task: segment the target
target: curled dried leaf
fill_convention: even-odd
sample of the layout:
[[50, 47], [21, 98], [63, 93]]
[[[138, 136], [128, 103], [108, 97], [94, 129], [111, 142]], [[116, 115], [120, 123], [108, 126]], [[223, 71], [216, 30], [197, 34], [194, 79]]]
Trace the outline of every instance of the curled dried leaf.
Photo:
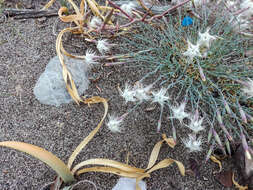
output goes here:
[[244, 186], [238, 185], [240, 184], [236, 182], [234, 178], [234, 172], [232, 176], [232, 181], [236, 188], [238, 188], [240, 190], [247, 190], [248, 188], [248, 186]]
[[220, 173], [222, 170], [222, 166], [221, 161], [216, 158], [215, 156], [211, 156], [210, 158], [211, 160], [219, 165], [219, 171], [214, 172], [216, 173]]

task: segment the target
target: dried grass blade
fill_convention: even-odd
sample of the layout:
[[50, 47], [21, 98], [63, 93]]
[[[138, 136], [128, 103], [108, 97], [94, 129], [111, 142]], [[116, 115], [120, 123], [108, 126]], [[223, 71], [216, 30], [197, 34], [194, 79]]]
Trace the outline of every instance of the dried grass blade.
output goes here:
[[[72, 79], [71, 75], [68, 71], [66, 65], [65, 66], [63, 55], [61, 54], [61, 50], [62, 42], [61, 42], [63, 34], [66, 32], [70, 32], [75, 30], [79, 28], [77, 27], [73, 28], [66, 28], [61, 31], [58, 35], [56, 41], [56, 51], [63, 69], [63, 78], [66, 84], [66, 87], [68, 91], [71, 96], [76, 102], [78, 105], [81, 100], [82, 102], [82, 100], [78, 94], [78, 92], [74, 83]], [[70, 84], [72, 85], [69, 85], [68, 79], [70, 80]]]
[[77, 175], [78, 175], [89, 172], [99, 172], [110, 173], [125, 177], [133, 178], [137, 178], [144, 175], [142, 174], [144, 173], [130, 172], [124, 171], [117, 168], [109, 167], [90, 167], [92, 168], [87, 168], [79, 170], [77, 173]]
[[81, 0], [80, 7], [81, 15], [84, 16], [85, 10], [85, 0]]
[[80, 143], [74, 151], [70, 157], [68, 161], [68, 167], [71, 168], [72, 164], [76, 157], [81, 151], [88, 143], [94, 136], [100, 128], [101, 127], [106, 116], [108, 111], [108, 104], [106, 99], [99, 97], [96, 96], [85, 100], [84, 103], [88, 104], [89, 105], [95, 103], [103, 103], [104, 107], [104, 114], [101, 120], [96, 128]]
[[[70, 95], [77, 104], [79, 104], [79, 103], [81, 100], [80, 96], [78, 94], [77, 90], [73, 81], [71, 75], [68, 71], [65, 65], [61, 68], [63, 69], [62, 73], [63, 71], [62, 75], [63, 73], [63, 78], [66, 84], [66, 87]], [[69, 86], [68, 81], [70, 81], [71, 87]]]
[[214, 156], [211, 156], [210, 158], [211, 160], [219, 165], [219, 171], [216, 173], [220, 173], [222, 169], [222, 165], [220, 161]]
[[64, 48], [62, 44], [61, 45], [61, 50], [63, 54], [69, 57], [79, 59], [85, 59], [85, 56], [73, 55], [67, 52]]
[[73, 168], [72, 171], [74, 173], [82, 167], [88, 165], [102, 165], [104, 166], [116, 168], [127, 172], [134, 172], [143, 173], [146, 171], [143, 169], [137, 168], [132, 166], [112, 160], [106, 159], [89, 159], [91, 160], [87, 160], [80, 163]]
[[45, 163], [49, 166], [61, 177], [64, 182], [69, 182], [74, 181], [74, 177], [65, 163], [53, 154], [42, 148], [37, 146], [26, 143], [13, 141], [8, 141], [4, 142], [0, 142], [0, 146], [2, 146], [12, 148], [26, 153], [40, 160]]
[[113, 16], [114, 9], [112, 9], [106, 16], [104, 21], [104, 25], [109, 24], [107, 23], [112, 24], [111, 20], [112, 14]]
[[182, 176], [185, 176], [185, 169], [184, 165], [180, 162], [176, 160], [170, 158], [166, 158], [168, 159], [165, 159], [161, 161], [145, 173], [149, 173], [148, 174], [156, 170], [170, 166], [172, 163], [176, 163]]
[[68, 0], [69, 2], [73, 7], [77, 15], [81, 15], [81, 14], [78, 7], [72, 0]]
[[146, 169], [150, 169], [155, 163], [158, 157], [160, 150], [161, 147], [163, 142], [165, 141], [163, 140], [162, 140], [157, 143], [156, 144], [153, 149], [151, 153], [151, 154], [148, 165]]
[[95, 4], [92, 0], [87, 0], [87, 2], [92, 12], [95, 16], [99, 16], [100, 17], [104, 20], [104, 17], [101, 15], [99, 10], [97, 6], [98, 6], [96, 2]]
[[167, 138], [165, 134], [163, 134], [162, 137], [163, 139], [168, 145], [169, 146], [172, 148], [174, 148], [176, 144], [173, 138]]
[[65, 16], [62, 14], [66, 12], [69, 10], [65, 7], [61, 7], [58, 12], [59, 18], [62, 20], [60, 21], [67, 22], [74, 22], [78, 25], [80, 24], [76, 21], [80, 21], [83, 20], [83, 16], [81, 14], [71, 15]]
[[247, 190], [248, 188], [248, 186], [242, 186], [237, 183], [234, 178], [234, 172], [232, 176], [232, 181], [233, 183], [236, 187], [237, 188], [240, 190]]

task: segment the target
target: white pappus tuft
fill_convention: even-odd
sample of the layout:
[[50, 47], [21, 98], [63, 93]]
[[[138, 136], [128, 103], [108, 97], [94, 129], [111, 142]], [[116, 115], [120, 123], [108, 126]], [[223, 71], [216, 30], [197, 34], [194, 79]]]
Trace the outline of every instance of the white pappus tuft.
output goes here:
[[189, 152], [195, 152], [200, 151], [203, 149], [201, 148], [202, 142], [202, 138], [200, 137], [197, 139], [195, 134], [189, 134], [189, 137], [186, 139], [182, 139], [183, 143], [184, 143], [185, 147], [189, 149]]
[[194, 57], [202, 57], [202, 56], [199, 49], [200, 44], [198, 43], [195, 45], [193, 45], [188, 39], [187, 43], [188, 41], [188, 47], [187, 51], [183, 53], [183, 55], [189, 57], [190, 61], [192, 61]]
[[117, 117], [113, 115], [114, 116], [109, 116], [109, 120], [107, 124], [106, 124], [108, 127], [113, 133], [120, 132], [122, 131], [122, 128], [120, 126], [123, 121], [123, 118], [121, 117]]
[[206, 31], [203, 33], [199, 32], [199, 35], [198, 33], [200, 40], [199, 38], [198, 43], [201, 47], [202, 45], [208, 48], [210, 47], [212, 41], [218, 38], [209, 34], [210, 28], [208, 27]]
[[103, 22], [102, 21], [101, 19], [95, 16], [93, 17], [92, 18], [89, 24], [90, 27], [95, 29], [101, 27]]
[[173, 117], [170, 118], [178, 119], [180, 122], [181, 124], [184, 118], [188, 118], [190, 116], [187, 112], [183, 111], [185, 110], [186, 103], [185, 101], [178, 106], [177, 107], [173, 107], [171, 108], [173, 113]]
[[110, 51], [110, 49], [112, 46], [113, 45], [109, 43], [107, 39], [101, 39], [103, 40], [98, 40], [97, 42], [97, 46], [96, 46], [98, 50], [101, 54], [104, 54]]
[[154, 103], [156, 102], [160, 104], [161, 106], [165, 105], [163, 104], [170, 99], [169, 96], [166, 96], [167, 90], [168, 89], [162, 88], [160, 90], [156, 92], [152, 92], [153, 98], [152, 98]]
[[189, 125], [186, 125], [188, 128], [192, 130], [195, 134], [204, 129], [206, 128], [203, 126], [202, 127], [203, 119], [204, 118], [199, 118], [199, 114], [198, 110], [196, 110], [194, 116], [193, 114], [190, 118], [191, 121]]
[[137, 85], [136, 83], [135, 90], [135, 96], [140, 102], [150, 100], [151, 97], [149, 95], [150, 90], [152, 87], [152, 85], [147, 85], [149, 86], [144, 87], [142, 83], [138, 83]]
[[135, 94], [136, 94], [134, 90], [133, 91], [129, 84], [128, 85], [126, 82], [124, 91], [121, 91], [120, 89], [120, 95], [125, 99], [126, 103], [129, 102], [134, 102], [138, 99], [135, 98]]
[[136, 7], [136, 6], [133, 2], [129, 2], [129, 3], [121, 5], [121, 7], [120, 8], [124, 11], [130, 16], [134, 15], [132, 13], [132, 12]]
[[89, 66], [90, 66], [97, 63], [96, 60], [97, 56], [98, 57], [94, 51], [90, 49], [87, 49], [86, 52], [85, 59], [85, 63]]

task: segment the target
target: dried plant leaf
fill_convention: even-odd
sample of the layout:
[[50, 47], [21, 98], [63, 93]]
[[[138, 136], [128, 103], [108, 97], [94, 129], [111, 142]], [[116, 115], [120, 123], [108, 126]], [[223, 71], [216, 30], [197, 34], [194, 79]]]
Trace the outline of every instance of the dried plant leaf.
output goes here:
[[109, 12], [108, 16], [107, 14], [104, 21], [104, 25], [109, 24], [107, 23], [112, 24], [111, 19], [111, 18], [113, 15], [114, 9], [113, 9]]
[[[73, 80], [72, 79], [71, 75], [68, 71], [66, 65], [65, 66], [63, 55], [61, 53], [61, 48], [62, 44], [61, 43], [62, 37], [65, 32], [70, 32], [76, 29], [77, 28], [64, 28], [58, 35], [56, 41], [56, 51], [59, 58], [60, 62], [62, 66], [63, 78], [66, 84], [66, 87], [70, 95], [77, 104], [82, 101], [82, 100], [78, 94], [78, 92], [75, 85]], [[70, 85], [69, 83], [70, 80]]]
[[229, 171], [225, 171], [218, 174], [217, 175], [216, 177], [215, 175], [216, 180], [218, 180], [223, 186], [228, 187], [232, 187], [232, 172], [230, 169]]
[[146, 169], [150, 169], [155, 163], [158, 157], [160, 150], [161, 147], [163, 142], [165, 142], [172, 148], [174, 148], [175, 144], [175, 140], [174, 142], [173, 138], [167, 138], [165, 134], [162, 135], [163, 140], [159, 141], [154, 147], [151, 153], [151, 154], [148, 165]]
[[242, 186], [237, 183], [234, 178], [234, 172], [232, 176], [232, 181], [233, 183], [236, 187], [237, 188], [240, 190], [247, 190], [248, 188], [248, 186]]
[[162, 140], [157, 143], [156, 144], [153, 149], [151, 153], [147, 168], [148, 169], [150, 169], [155, 163], [158, 157], [160, 150], [161, 147], [163, 142], [165, 141], [163, 140]]
[[190, 169], [191, 173], [193, 173], [193, 175], [197, 178], [201, 177], [200, 176], [200, 171], [201, 163], [200, 163], [194, 159], [192, 158], [189, 159]]
[[125, 177], [133, 178], [137, 178], [143, 175], [143, 173], [133, 172], [128, 172], [117, 168], [109, 167], [90, 167], [92, 168], [87, 168], [79, 170], [76, 174], [78, 175], [89, 172], [97, 172], [110, 173]]
[[95, 3], [93, 3], [95, 2], [91, 0], [87, 0], [87, 2], [91, 10], [94, 15], [99, 17], [103, 19], [104, 21], [104, 17], [101, 15], [99, 10], [97, 6], [99, 6]]
[[48, 165], [61, 177], [64, 182], [69, 182], [74, 181], [74, 177], [72, 173], [70, 171], [66, 164], [53, 154], [42, 148], [37, 146], [26, 143], [13, 141], [6, 141], [4, 142], [0, 142], [0, 146], [2, 146], [12, 148], [26, 153], [40, 160]]
[[71, 168], [72, 164], [74, 161], [76, 157], [87, 144], [94, 136], [100, 128], [101, 127], [106, 116], [108, 111], [108, 104], [106, 99], [97, 96], [85, 100], [84, 103], [88, 104], [89, 105], [95, 103], [103, 103], [105, 111], [104, 110], [104, 114], [100, 122], [96, 128], [79, 144], [70, 157], [68, 161], [68, 167]]
[[83, 16], [81, 14], [77, 15], [72, 15], [64, 16], [63, 13], [65, 13], [69, 10], [65, 7], [61, 7], [58, 12], [59, 17], [61, 21], [66, 22], [74, 22], [79, 25], [77, 22], [74, 21], [79, 21], [83, 20]]
[[81, 0], [80, 7], [81, 15], [84, 16], [85, 12], [85, 7], [86, 1], [85, 0]]
[[176, 143], [173, 138], [167, 138], [165, 134], [163, 134], [162, 137], [165, 142], [172, 148], [174, 148], [176, 144]]
[[68, 0], [68, 1], [73, 7], [77, 15], [81, 15], [81, 14], [78, 7], [73, 1], [74, 0]]
[[174, 163], [176, 163], [182, 176], [185, 176], [185, 169], [184, 165], [180, 162], [176, 160], [170, 158], [166, 158], [168, 159], [165, 159], [161, 161], [145, 173], [149, 173], [148, 174], [156, 170], [167, 167]]
[[103, 159], [89, 159], [91, 160], [87, 160], [80, 163], [73, 168], [72, 171], [74, 173], [82, 167], [88, 165], [102, 165], [104, 166], [111, 167], [119, 169], [123, 171], [130, 172], [139, 172], [144, 173], [145, 171], [144, 169], [140, 169], [135, 167], [130, 166], [127, 164], [121, 163], [113, 160]]
[[220, 173], [222, 169], [222, 165], [220, 161], [214, 156], [211, 156], [210, 158], [211, 160], [219, 165], [219, 171], [215, 172], [216, 173]]

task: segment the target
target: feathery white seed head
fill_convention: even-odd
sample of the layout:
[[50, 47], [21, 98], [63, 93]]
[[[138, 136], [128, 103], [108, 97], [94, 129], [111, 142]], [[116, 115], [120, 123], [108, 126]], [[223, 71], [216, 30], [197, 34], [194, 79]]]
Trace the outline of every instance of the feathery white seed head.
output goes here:
[[129, 3], [121, 5], [121, 7], [119, 7], [129, 15], [132, 16], [132, 12], [136, 7], [136, 6], [133, 2], [129, 2]]
[[95, 16], [93, 17], [92, 18], [89, 24], [90, 27], [95, 29], [100, 27], [102, 24], [103, 23], [101, 19]]
[[182, 103], [178, 106], [177, 107], [173, 107], [171, 108], [173, 113], [173, 117], [172, 118], [178, 119], [180, 122], [181, 124], [184, 118], [187, 118], [191, 115], [189, 114], [188, 113], [183, 110], [185, 110], [186, 102], [184, 102]]
[[126, 83], [125, 86], [125, 88], [123, 92], [121, 91], [120, 90], [120, 95], [125, 99], [126, 103], [129, 102], [134, 102], [138, 99], [135, 98], [135, 91], [131, 89], [133, 88], [129, 87], [131, 86]]
[[104, 54], [110, 51], [110, 49], [112, 45], [110, 43], [109, 44], [107, 39], [106, 39], [101, 39], [103, 40], [98, 40], [97, 43], [97, 47], [98, 51], [102, 54]]
[[149, 86], [144, 87], [142, 83], [138, 83], [135, 87], [135, 96], [138, 100], [142, 102], [143, 101], [144, 101], [150, 100], [151, 96], [150, 98], [149, 93], [152, 87], [152, 85], [147, 85]]
[[122, 131], [122, 128], [120, 126], [123, 121], [123, 118], [117, 117], [113, 115], [111, 116], [109, 116], [109, 120], [107, 124], [106, 124], [108, 127], [113, 133], [120, 132]]
[[203, 119], [204, 118], [198, 118], [200, 117], [196, 116], [198, 111], [196, 110], [195, 114], [190, 117], [190, 121], [191, 120], [189, 125], [187, 125], [188, 128], [192, 130], [195, 134], [204, 129], [206, 128], [203, 126], [202, 127]]
[[156, 102], [160, 104], [161, 106], [165, 105], [163, 104], [170, 99], [169, 96], [166, 96], [167, 90], [168, 89], [162, 88], [160, 90], [156, 92], [152, 92], [153, 98], [152, 98], [154, 103]]
[[97, 63], [96, 60], [97, 56], [95, 52], [93, 50], [89, 49], [87, 49], [86, 52], [85, 59], [85, 63], [90, 66]]
[[182, 139], [183, 143], [184, 143], [185, 147], [189, 149], [189, 152], [197, 152], [202, 150], [201, 146], [202, 144], [202, 139], [201, 137], [197, 138], [196, 139], [196, 135], [194, 134], [189, 134], [188, 138], [186, 139]]
[[198, 43], [200, 46], [204, 46], [208, 48], [210, 47], [212, 41], [217, 39], [218, 38], [209, 34], [210, 28], [208, 27], [206, 31], [203, 33], [199, 32], [199, 36], [200, 40], [199, 38]]
[[188, 47], [187, 51], [183, 53], [183, 55], [189, 57], [190, 61], [192, 61], [194, 57], [202, 57], [202, 56], [199, 49], [200, 44], [198, 43], [195, 45], [193, 45], [188, 39]]

